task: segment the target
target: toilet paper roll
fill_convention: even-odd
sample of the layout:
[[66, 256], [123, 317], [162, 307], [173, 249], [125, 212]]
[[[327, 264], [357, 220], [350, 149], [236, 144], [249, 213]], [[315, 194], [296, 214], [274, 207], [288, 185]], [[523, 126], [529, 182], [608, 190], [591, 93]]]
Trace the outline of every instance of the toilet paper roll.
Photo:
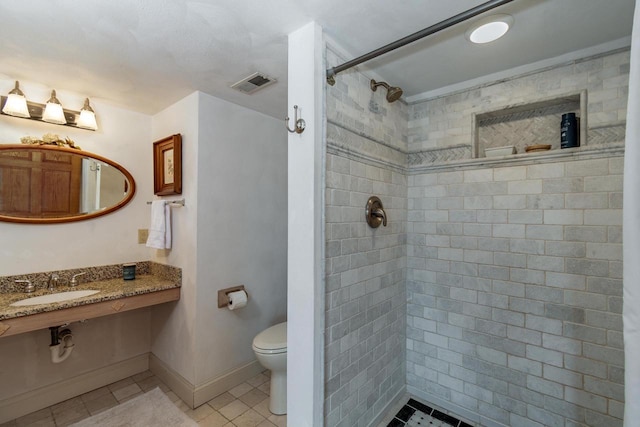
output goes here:
[[248, 298], [247, 293], [243, 290], [235, 291], [228, 294], [229, 302], [228, 306], [229, 310], [233, 310], [244, 307], [247, 305]]

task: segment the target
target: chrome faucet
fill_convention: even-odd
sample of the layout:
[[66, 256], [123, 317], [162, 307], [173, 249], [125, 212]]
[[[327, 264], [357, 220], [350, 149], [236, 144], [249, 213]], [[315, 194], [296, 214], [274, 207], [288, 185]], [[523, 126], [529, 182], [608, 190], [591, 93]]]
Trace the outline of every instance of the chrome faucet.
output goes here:
[[58, 274], [54, 273], [50, 276], [48, 284], [48, 290], [51, 292], [55, 291], [57, 286], [58, 286], [59, 278]]
[[85, 272], [81, 272], [83, 273], [80, 273], [73, 275], [70, 282], [70, 286], [73, 287], [77, 286], [79, 284], [79, 280], [76, 278], [83, 275], [87, 273]]

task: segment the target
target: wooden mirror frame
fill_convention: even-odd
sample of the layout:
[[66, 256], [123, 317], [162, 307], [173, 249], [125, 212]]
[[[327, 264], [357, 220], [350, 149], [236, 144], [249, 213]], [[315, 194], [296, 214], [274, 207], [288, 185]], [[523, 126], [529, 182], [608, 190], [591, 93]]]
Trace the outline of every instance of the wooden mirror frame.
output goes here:
[[132, 175], [122, 166], [111, 160], [99, 155], [85, 151], [69, 148], [51, 145], [8, 144], [0, 144], [0, 150], [7, 151], [50, 150], [50, 151], [67, 153], [79, 155], [103, 162], [115, 168], [121, 172], [127, 180], [129, 184], [129, 192], [120, 202], [115, 205], [105, 209], [85, 214], [46, 218], [33, 218], [12, 216], [0, 214], [0, 221], [18, 223], [41, 224], [66, 223], [92, 219], [111, 213], [123, 207], [131, 201], [135, 195], [136, 187], [135, 181]]

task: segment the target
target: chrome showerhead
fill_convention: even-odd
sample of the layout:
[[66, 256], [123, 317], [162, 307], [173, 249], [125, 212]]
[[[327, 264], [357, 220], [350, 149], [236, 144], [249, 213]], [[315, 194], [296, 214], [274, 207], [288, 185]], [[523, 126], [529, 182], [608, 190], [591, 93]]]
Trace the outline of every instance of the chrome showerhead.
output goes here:
[[387, 83], [383, 82], [376, 82], [373, 78], [370, 82], [370, 86], [372, 91], [376, 91], [378, 86], [382, 86], [386, 88], [388, 92], [386, 98], [389, 103], [391, 103], [399, 99], [403, 95], [403, 90], [399, 87], [390, 87]]

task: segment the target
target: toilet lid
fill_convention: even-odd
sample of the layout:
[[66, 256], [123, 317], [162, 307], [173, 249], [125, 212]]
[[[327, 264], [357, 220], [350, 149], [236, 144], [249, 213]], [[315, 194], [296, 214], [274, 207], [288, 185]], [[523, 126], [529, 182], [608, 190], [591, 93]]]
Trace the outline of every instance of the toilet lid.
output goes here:
[[258, 349], [267, 350], [287, 349], [287, 322], [282, 322], [284, 323], [277, 324], [263, 331], [256, 336], [253, 341], [253, 347]]

